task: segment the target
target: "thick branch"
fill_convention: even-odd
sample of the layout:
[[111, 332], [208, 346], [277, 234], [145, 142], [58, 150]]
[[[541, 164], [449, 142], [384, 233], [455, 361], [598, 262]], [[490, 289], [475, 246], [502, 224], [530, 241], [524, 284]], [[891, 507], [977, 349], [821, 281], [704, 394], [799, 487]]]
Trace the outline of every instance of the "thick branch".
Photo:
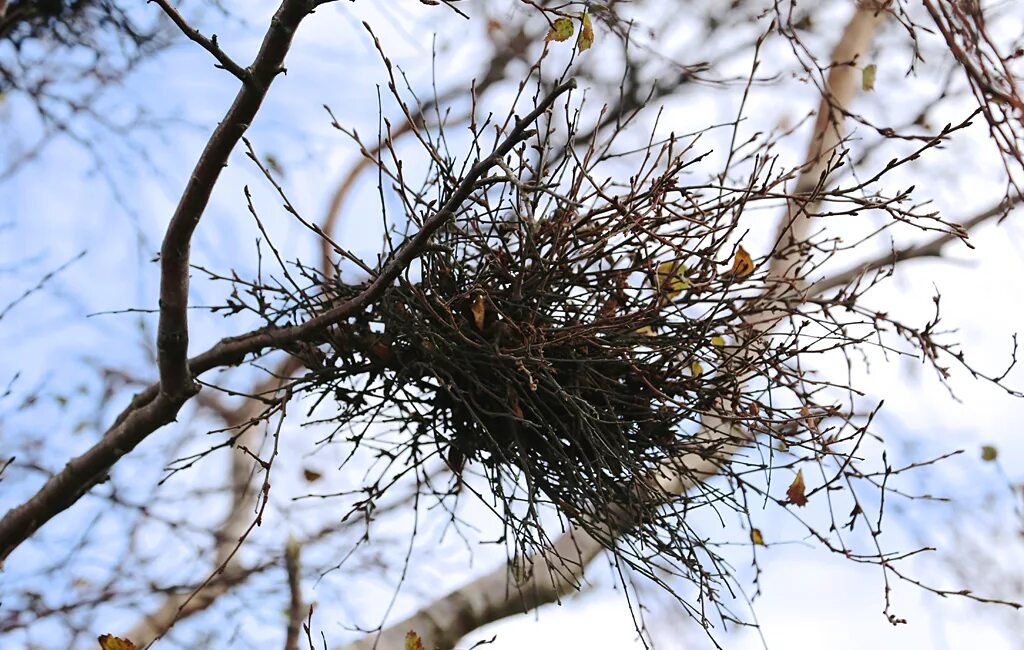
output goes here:
[[[560, 600], [580, 588], [586, 566], [608, 546], [608, 541], [599, 539], [580, 528], [575, 526], [558, 538], [544, 554], [530, 558], [521, 570], [510, 571], [505, 564], [491, 572], [440, 598], [403, 621], [346, 646], [341, 650], [366, 650], [402, 647], [404, 635], [413, 629], [424, 640], [424, 647], [449, 650], [463, 637], [486, 624]], [[696, 484], [695, 477], [704, 480], [718, 474], [738, 447], [731, 446], [713, 457], [705, 459], [698, 454], [689, 454], [677, 461], [675, 483], [672, 488], [675, 494], [683, 494]], [[510, 581], [510, 572], [526, 576], [518, 585]], [[607, 539], [613, 539], [623, 533], [626, 529], [607, 532]]]
[[191, 238], [208, 203], [213, 189], [233, 149], [250, 125], [261, 105], [274, 79], [280, 72], [296, 29], [311, 7], [308, 0], [284, 0], [272, 20], [256, 58], [246, 74], [247, 81], [239, 91], [232, 105], [211, 136], [194, 169], [167, 228], [161, 250], [160, 314], [157, 341], [161, 391], [177, 400], [178, 396], [196, 392], [187, 360], [188, 338], [188, 319], [189, 263]]
[[288, 612], [288, 623], [285, 650], [299, 650], [299, 636], [305, 614], [305, 609], [301, 586], [301, 570], [300, 557], [301, 547], [298, 541], [289, 536], [286, 547], [285, 554], [286, 569], [288, 580], [290, 598]]
[[[492, 153], [472, 166], [447, 200], [416, 234], [405, 240], [371, 283], [358, 295], [303, 323], [294, 326], [266, 328], [222, 340], [205, 352], [182, 364], [197, 376], [211, 369], [242, 363], [246, 355], [259, 353], [267, 349], [278, 349], [291, 342], [315, 337], [325, 329], [349, 317], [378, 298], [422, 251], [434, 233], [456, 213], [476, 188], [479, 180], [504, 156], [534, 133], [528, 126], [549, 109], [557, 97], [575, 87], [575, 81], [571, 80], [558, 86], [525, 118], [519, 120]], [[10, 510], [0, 521], [0, 562], [44, 524], [77, 501], [91, 488], [104, 480], [111, 467], [153, 432], [174, 420], [178, 412], [194, 393], [164, 391], [162, 381], [140, 392], [96, 445], [72, 460], [25, 503]]]
[[[804, 166], [796, 183], [794, 194], [807, 197], [806, 201], [791, 200], [786, 218], [780, 225], [779, 240], [787, 239], [792, 242], [799, 242], [806, 239], [810, 229], [811, 215], [818, 201], [815, 195], [845, 135], [844, 114], [854, 96], [860, 76], [856, 64], [866, 52], [885, 17], [884, 9], [888, 4], [888, 0], [861, 0], [833, 52], [829, 72]], [[799, 260], [793, 255], [772, 258], [770, 274], [781, 279], [789, 275]]]

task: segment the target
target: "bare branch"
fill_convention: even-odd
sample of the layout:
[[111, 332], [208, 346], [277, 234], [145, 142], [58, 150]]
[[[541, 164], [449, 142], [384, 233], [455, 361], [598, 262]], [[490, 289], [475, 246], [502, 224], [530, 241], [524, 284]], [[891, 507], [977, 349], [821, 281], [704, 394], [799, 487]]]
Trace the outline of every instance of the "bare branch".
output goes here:
[[189, 396], [198, 389], [193, 382], [187, 359], [188, 343], [188, 316], [189, 265], [191, 237], [207, 205], [213, 189], [232, 151], [254, 119], [273, 81], [280, 72], [296, 29], [301, 21], [310, 11], [309, 0], [284, 0], [275, 14], [258, 53], [247, 74], [248, 80], [239, 91], [232, 105], [211, 136], [192, 173], [166, 231], [161, 251], [160, 313], [157, 342], [161, 392], [170, 396]]
[[[556, 539], [545, 552], [523, 560], [520, 566], [503, 565], [438, 599], [408, 618], [347, 646], [341, 650], [365, 650], [400, 647], [406, 633], [412, 629], [422, 637], [425, 647], [453, 648], [458, 641], [474, 630], [501, 619], [532, 610], [545, 604], [556, 602], [581, 588], [586, 566], [612, 543], [624, 530], [607, 530], [605, 539], [599, 539], [576, 525]], [[737, 446], [708, 459], [696, 454], [691, 454], [679, 459], [673, 479], [674, 483], [665, 489], [682, 495], [697, 484], [688, 477], [711, 478], [719, 473]], [[512, 575], [522, 576], [518, 581], [513, 581]]]
[[[420, 230], [401, 244], [373, 281], [356, 296], [298, 325], [287, 327], [265, 328], [222, 340], [207, 351], [180, 365], [197, 376], [214, 368], [241, 363], [248, 354], [259, 353], [269, 348], [278, 348], [316, 334], [357, 312], [378, 298], [425, 248], [434, 232], [451, 219], [477, 186], [478, 181], [494, 166], [496, 161], [534, 133], [529, 126], [551, 107], [556, 98], [575, 87], [575, 80], [570, 80], [557, 86], [525, 118], [519, 119], [492, 153], [471, 167], [445, 203], [425, 222]], [[113, 465], [153, 432], [174, 420], [179, 410], [196, 393], [179, 391], [173, 394], [163, 390], [164, 383], [163, 379], [138, 394], [96, 445], [72, 460], [27, 501], [9, 511], [0, 522], [0, 562], [45, 523], [72, 505], [91, 488], [102, 481]], [[183, 282], [187, 286], [187, 267]]]
[[[504, 566], [438, 599], [409, 618], [348, 646], [343, 650], [367, 650], [400, 646], [406, 632], [414, 629], [423, 639], [426, 647], [452, 648], [461, 637], [485, 624], [553, 602], [579, 588], [587, 564], [627, 530], [632, 519], [628, 511], [617, 515], [621, 526], [616, 530], [606, 529], [607, 537], [602, 540], [574, 525], [543, 553], [530, 559], [528, 578], [518, 586], [510, 583], [509, 567]], [[882, 22], [881, 5], [875, 2], [861, 2], [854, 13], [833, 53], [831, 69], [805, 165], [797, 181], [796, 192], [798, 196], [809, 194], [819, 186], [831, 156], [843, 138], [843, 106], [849, 105], [856, 87], [853, 63], [867, 49]], [[753, 432], [737, 424], [706, 413], [701, 422], [701, 449], [716, 449], [715, 453], [692, 453], [664, 464], [652, 479], [664, 500], [684, 495], [697, 484], [718, 474], [738, 452], [753, 440]], [[811, 206], [794, 202], [780, 229], [798, 242], [806, 237]], [[783, 279], [797, 271], [793, 261], [778, 257], [772, 260], [770, 274]], [[785, 314], [780, 311], [775, 316], [762, 320], [748, 336], [755, 338], [769, 332]], [[797, 280], [782, 280], [792, 286]]]
[[290, 599], [288, 611], [288, 625], [285, 646], [285, 650], [298, 650], [299, 637], [303, 621], [306, 616], [301, 586], [301, 546], [295, 538], [289, 536], [285, 551], [285, 561], [288, 580]]
[[216, 34], [209, 38], [205, 37], [198, 29], [192, 27], [181, 15], [174, 6], [166, 0], [148, 0], [158, 4], [179, 29], [191, 40], [197, 43], [213, 55], [219, 63], [218, 67], [227, 70], [244, 83], [248, 84], [253, 81], [252, 75], [228, 56], [218, 44]]
[[[883, 21], [889, 0], [862, 0], [858, 5], [832, 55], [830, 68], [817, 117], [805, 164], [797, 181], [794, 194], [807, 198], [790, 201], [788, 214], [779, 227], [779, 238], [798, 243], [806, 239], [810, 228], [811, 216], [819, 199], [815, 196], [832, 159], [840, 155], [839, 147], [845, 135], [844, 120], [846, 108], [850, 105], [860, 77], [856, 63], [866, 52]], [[793, 272], [793, 267], [799, 260], [792, 255], [773, 258], [770, 273], [782, 279]]]
[[964, 235], [986, 222], [1003, 217], [1020, 205], [1023, 199], [1020, 195], [1012, 195], [1007, 199], [973, 217], [962, 224], [962, 233], [944, 233], [922, 243], [899, 248], [848, 270], [832, 275], [810, 287], [810, 292], [819, 294], [834, 288], [845, 287], [858, 278], [872, 271], [892, 267], [901, 262], [916, 258], [941, 256], [946, 245], [955, 241], [965, 241]]

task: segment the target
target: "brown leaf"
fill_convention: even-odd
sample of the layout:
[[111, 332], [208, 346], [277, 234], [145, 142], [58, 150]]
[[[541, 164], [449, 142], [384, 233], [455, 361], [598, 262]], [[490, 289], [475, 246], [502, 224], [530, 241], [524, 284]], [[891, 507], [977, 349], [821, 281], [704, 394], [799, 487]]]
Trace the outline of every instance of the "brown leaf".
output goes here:
[[577, 49], [581, 52], [587, 50], [593, 45], [594, 39], [594, 33], [589, 13], [582, 13], [581, 22], [581, 30], [577, 42]]
[[311, 483], [317, 481], [322, 477], [322, 473], [311, 468], [303, 468], [303, 476], [306, 481]]
[[405, 650], [425, 650], [422, 640], [414, 631], [410, 630], [405, 637]]
[[524, 413], [519, 402], [518, 396], [515, 390], [510, 383], [507, 388], [507, 393], [511, 410], [516, 417], [523, 420]]
[[605, 302], [600, 311], [599, 314], [601, 318], [607, 318], [614, 315], [619, 306], [619, 302], [616, 296], [612, 296]]
[[740, 245], [735, 254], [731, 270], [732, 277], [743, 278], [751, 275], [754, 269], [754, 263], [749, 253]]
[[460, 449], [454, 445], [449, 445], [447, 452], [447, 463], [456, 475], [460, 476], [466, 464], [466, 457]]
[[103, 634], [98, 637], [98, 640], [101, 650], [137, 650], [137, 646], [128, 639], [116, 637], [109, 634]]
[[805, 424], [810, 431], [816, 434], [820, 434], [819, 425], [820, 418], [813, 416], [811, 411], [806, 405], [801, 408], [800, 414], [803, 419]]
[[486, 298], [482, 293], [478, 293], [475, 297], [470, 307], [470, 309], [473, 319], [475, 325], [478, 330], [483, 330], [486, 314]]
[[805, 485], [802, 470], [798, 470], [797, 475], [787, 490], [786, 494], [790, 503], [801, 507], [805, 506], [807, 502], [807, 498], [805, 494]]

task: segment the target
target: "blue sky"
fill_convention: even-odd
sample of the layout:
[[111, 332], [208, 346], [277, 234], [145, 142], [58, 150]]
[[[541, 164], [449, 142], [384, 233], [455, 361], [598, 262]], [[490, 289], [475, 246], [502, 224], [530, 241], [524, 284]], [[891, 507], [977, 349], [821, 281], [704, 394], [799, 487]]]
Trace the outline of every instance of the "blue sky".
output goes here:
[[[149, 261], [159, 247], [160, 235], [200, 148], [234, 93], [235, 84], [199, 49], [183, 41], [141, 69], [105, 100], [111, 110], [134, 101], [157, 114], [161, 128], [132, 136], [139, 152], [103, 151], [110, 178], [96, 172], [92, 155], [66, 139], [56, 138], [38, 159], [0, 186], [0, 306], [35, 285], [41, 276], [85, 251], [85, 256], [0, 320], [0, 386], [21, 373], [3, 416], [3, 436], [16, 447], [41, 439], [45, 444], [18, 454], [53, 469], [96, 440], [94, 421], [109, 421], [131, 393], [125, 390], [97, 413], [97, 361], [151, 381], [154, 314], [89, 315], [128, 308], [155, 308], [158, 266]], [[428, 93], [433, 66], [439, 79], [461, 79], [470, 74], [484, 49], [480, 29], [463, 39], [444, 37], [463, 23], [440, 9], [409, 2], [401, 13], [358, 3], [325, 7], [305, 23], [288, 61], [288, 74], [277, 81], [249, 136], [258, 152], [280, 160], [289, 197], [306, 218], [319, 219], [334, 184], [358, 155], [350, 141], [331, 126], [324, 104], [347, 126], [375, 138], [382, 64], [359, 20], [367, 19], [418, 92]], [[955, 372], [956, 402], [917, 361], [871, 353], [871, 366], [855, 372], [887, 406], [877, 425], [897, 461], [966, 449], [907, 487], [957, 497], [956, 509], [906, 504], [903, 525], [892, 515], [885, 532], [890, 549], [954, 542], [957, 535], [981, 534], [1014, 516], [1009, 499], [987, 499], [1006, 488], [997, 466], [979, 461], [980, 445], [997, 444], [1008, 479], [1019, 484], [1024, 450], [1020, 429], [1022, 402]], [[1014, 648], [1022, 625], [1004, 614], [931, 595], [903, 583], [895, 590], [896, 612], [911, 623], [894, 629], [882, 616], [883, 588], [877, 568], [855, 565], [816, 549], [779, 515], [765, 512], [757, 522], [774, 545], [761, 551], [763, 595], [754, 609], [768, 647], [897, 648]], [[922, 260], [902, 268], [871, 300], [921, 323], [929, 318], [935, 286], [941, 287], [947, 327], [955, 328], [969, 357], [996, 374], [1005, 364], [1021, 319], [1022, 261], [1020, 230], [1013, 218], [972, 235], [974, 250], [953, 246], [949, 260]], [[279, 208], [280, 201], [239, 149], [232, 157], [194, 240], [193, 262], [219, 270], [254, 270], [257, 232], [245, 207], [243, 188], [248, 185], [276, 244], [290, 258], [315, 259], [317, 243]], [[593, 588], [556, 606], [480, 629], [473, 639], [497, 637], [494, 648], [553, 647], [569, 644], [612, 649], [635, 645], [632, 619], [610, 571], [597, 562]], [[926, 189], [936, 206], [955, 221], [993, 203], [1000, 191], [998, 162], [977, 126], [942, 155], [923, 161], [906, 182], [942, 178]], [[503, 549], [475, 545], [470, 565], [464, 546], [434, 526], [416, 551], [412, 586], [399, 597], [390, 620], [397, 620], [429, 598], [497, 565]], [[368, 558], [356, 579], [368, 601], [364, 609], [337, 599], [348, 579], [336, 572], [307, 587], [320, 603], [318, 622], [333, 639], [345, 639], [344, 626], [371, 620], [388, 602], [394, 571], [379, 575]], [[328, 468], [337, 458], [309, 455], [316, 432], [296, 427], [294, 455], [283, 459], [275, 507], [281, 518], [258, 538], [253, 554], [278, 542], [292, 528], [313, 527], [290, 511], [288, 497], [308, 491], [297, 476], [311, 461]], [[365, 179], [344, 216], [337, 239], [370, 260], [379, 252], [381, 231], [373, 179]], [[204, 423], [185, 420], [132, 453], [130, 474], [116, 474], [114, 481], [142, 500], [155, 489], [169, 444], [190, 427], [203, 432]], [[736, 94], [707, 92], [667, 100], [662, 124], [681, 132], [735, 116]], [[812, 90], [789, 83], [783, 103], [776, 88], [756, 89], [750, 100], [751, 130], [801, 116], [815, 105]], [[679, 611], [654, 596], [648, 617], [663, 647], [709, 647], [698, 629], [678, 622]], [[895, 66], [880, 69], [877, 94], [864, 99], [859, 109], [895, 119], [892, 94], [926, 91], [935, 79], [909, 80]], [[243, 62], [253, 54], [272, 7], [264, 1], [241, 22], [217, 29], [221, 44]], [[192, 316], [192, 352], [254, 324], [196, 311]], [[70, 539], [104, 509], [102, 501], [86, 499], [44, 531], [52, 543]], [[165, 576], [189, 562], [191, 576], [205, 569], [193, 554], [173, 546], [141, 550]], [[42, 476], [28, 468], [14, 468], [0, 493], [0, 507], [8, 508], [38, 486]], [[46, 563], [52, 545], [23, 551], [6, 584], [30, 584], [32, 569]], [[12, 125], [10, 141], [31, 141], [33, 126], [22, 105], [0, 105], [0, 119]], [[223, 458], [173, 478], [168, 485], [217, 486]], [[1012, 533], [985, 562], [1021, 565], [1023, 544]], [[962, 584], [941, 562], [914, 563], [918, 572], [945, 586]], [[264, 640], [283, 635], [283, 622], [253, 615], [251, 635]], [[222, 285], [195, 281], [192, 304], [211, 304], [224, 294]], [[757, 633], [741, 632], [723, 638], [728, 648], [762, 648]], [[122, 546], [97, 550], [97, 573], [115, 569]], [[213, 495], [198, 506], [197, 522], [217, 520], [221, 506]], [[10, 407], [40, 385], [44, 399], [25, 412]], [[485, 532], [496, 525], [479, 505], [465, 507]], [[409, 523], [399, 517], [383, 526], [400, 540]], [[747, 549], [736, 549], [735, 564], [749, 581]], [[444, 50], [436, 67], [430, 61], [435, 29]], [[111, 611], [106, 622], [132, 621], [132, 613]], [[1024, 387], [1024, 373], [1015, 370], [1008, 383]], [[801, 148], [799, 140], [786, 154], [796, 160]], [[181, 448], [208, 444], [202, 436]], [[244, 381], [245, 373], [233, 373], [227, 381]], [[397, 541], [380, 553], [399, 551]]]

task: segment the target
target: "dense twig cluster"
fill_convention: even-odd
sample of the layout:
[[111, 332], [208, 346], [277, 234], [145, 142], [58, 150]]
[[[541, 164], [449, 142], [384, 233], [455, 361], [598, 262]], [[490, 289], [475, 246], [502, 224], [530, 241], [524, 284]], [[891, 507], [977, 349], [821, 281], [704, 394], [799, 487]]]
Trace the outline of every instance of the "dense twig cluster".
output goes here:
[[[322, 421], [338, 424], [326, 442], [346, 442], [377, 457], [372, 493], [381, 493], [405, 473], [422, 474], [438, 458], [454, 473], [451, 485], [433, 491], [442, 500], [459, 491], [466, 475], [486, 480], [484, 494], [503, 519], [515, 557], [539, 553], [550, 544], [541, 520], [551, 509], [617, 549], [632, 567], [658, 582], [673, 574], [690, 578], [711, 601], [730, 570], [718, 565], [715, 551], [687, 522], [687, 513], [704, 506], [747, 512], [740, 495], [750, 491], [784, 505], [803, 505], [804, 492], [765, 494], [776, 472], [820, 466], [826, 479], [815, 491], [849, 491], [854, 520], [863, 517], [855, 486], [879, 489], [878, 474], [861, 471], [858, 452], [871, 417], [856, 387], [817, 375], [815, 365], [875, 343], [888, 350], [898, 342], [882, 335], [890, 329], [940, 372], [963, 359], [936, 328], [937, 320], [917, 329], [857, 303], [876, 282], [855, 277], [828, 298], [800, 291], [824, 264], [845, 249], [840, 240], [779, 238], [760, 260], [748, 256], [740, 223], [754, 211], [795, 205], [852, 216], [883, 209], [897, 221], [958, 237], [959, 229], [913, 207], [907, 194], [864, 196], [848, 187], [826, 190], [822, 181], [806, 195], [788, 194], [786, 186], [801, 170], [780, 168], [769, 138], [746, 143], [727, 156], [732, 175], [747, 174], [743, 183], [725, 183], [719, 169], [707, 174], [698, 136], [672, 137], [634, 151], [617, 151], [616, 141], [629, 122], [582, 148], [556, 146], [574, 140], [578, 115], [569, 105], [538, 134], [497, 161], [408, 270], [365, 311], [288, 349], [309, 371], [292, 389], [332, 408]], [[414, 233], [428, 224], [438, 205], [446, 205], [469, 164], [487, 154], [485, 135], [495, 124], [470, 120], [470, 154], [454, 156], [446, 127], [413, 126], [429, 168], [421, 185], [411, 186], [397, 152], [387, 138], [372, 162], [389, 182], [381, 187], [403, 210], [395, 221]], [[337, 246], [341, 261], [329, 273], [284, 263], [276, 251], [282, 283], [238, 282], [227, 310], [258, 313], [270, 327], [315, 319], [364, 292], [366, 284], [345, 284], [354, 256]], [[707, 483], [693, 494], [672, 493], [664, 478], [693, 486], [708, 477], [684, 459], [712, 459], [730, 490]], [[882, 552], [860, 555], [836, 546], [835, 551], [880, 563], [892, 560]], [[379, 269], [404, 250], [385, 245]], [[855, 186], [868, 190], [884, 172]], [[511, 113], [498, 133], [517, 120]]]
[[[370, 261], [333, 239], [339, 198], [319, 226], [303, 218], [248, 140], [249, 154], [295, 219], [317, 236], [325, 256], [320, 266], [289, 259], [270, 236], [248, 187], [245, 199], [275, 262], [251, 275], [206, 270], [192, 258], [189, 245], [219, 176], [281, 70], [297, 27], [317, 3], [284, 0], [252, 65], [245, 68], [165, 1], [157, 3], [186, 36], [203, 47], [239, 81], [239, 94], [202, 154], [168, 229], [162, 253], [158, 382], [125, 381], [140, 391], [92, 447], [51, 474], [41, 489], [0, 520], [0, 558], [101, 483], [123, 456], [194, 402], [223, 424], [216, 443], [175, 456], [170, 473], [192, 470], [214, 450], [232, 448], [229, 513], [213, 537], [209, 579], [178, 576], [156, 608], [116, 576], [66, 609], [41, 603], [34, 592], [19, 593], [0, 631], [27, 629], [41, 620], [66, 617], [77, 636], [89, 628], [74, 617], [112, 601], [146, 610], [131, 635], [147, 642], [272, 565], [281, 545], [267, 545], [268, 561], [242, 561], [238, 550], [264, 518], [277, 515], [268, 497], [285, 419], [300, 398], [310, 409], [304, 424], [327, 426], [322, 442], [345, 449], [345, 470], [359, 468], [360, 486], [344, 493], [345, 519], [308, 534], [286, 552], [290, 644], [294, 645], [303, 613], [301, 576], [334, 563], [297, 548], [334, 540], [354, 522], [369, 526], [386, 511], [440, 504], [458, 528], [459, 500], [472, 491], [501, 518], [519, 599], [508, 586], [505, 567], [474, 582], [500, 603], [445, 629], [429, 606], [430, 637], [450, 645], [477, 624], [558, 598], [582, 583], [584, 565], [605, 548], [636, 573], [670, 590], [705, 627], [713, 609], [730, 621], [735, 572], [694, 519], [704, 513], [740, 521], [755, 556], [763, 540], [750, 515], [758, 502], [779, 506], [824, 547], [854, 561], [879, 565], [887, 586], [890, 578], [911, 579], [897, 563], [915, 552], [893, 554], [878, 541], [886, 500], [903, 496], [892, 477], [932, 461], [892, 467], [872, 444], [876, 398], [851, 378], [868, 348], [921, 358], [945, 381], [953, 365], [1000, 385], [1006, 377], [976, 371], [941, 327], [937, 294], [934, 316], [919, 326], [874, 307], [866, 296], [902, 260], [935, 254], [968, 234], [907, 189], [892, 189], [891, 179], [968, 128], [970, 118], [933, 130], [919, 116], [909, 137], [885, 128], [853, 158], [844, 122], [872, 123], [849, 108], [871, 40], [889, 9], [914, 32], [900, 2], [863, 1], [829, 62], [800, 42], [812, 22], [779, 2], [767, 30], [713, 54], [727, 62], [739, 51], [750, 75], [717, 74], [706, 60], [685, 65], [654, 51], [614, 2], [591, 7], [593, 21], [616, 38], [625, 72], [616, 87], [593, 92], [610, 104], [593, 112], [565, 80], [571, 72], [600, 87], [604, 69], [588, 61], [554, 64], [543, 34], [558, 20], [580, 21], [584, 8], [529, 1], [522, 23], [487, 25], [496, 52], [476, 84], [406, 103], [399, 89], [402, 72], [384, 56], [390, 90], [404, 121], [395, 126], [382, 115], [380, 137], [371, 146], [346, 129], [364, 156], [335, 195], [343, 197], [363, 169], [375, 170], [385, 231], [379, 258]], [[821, 102], [806, 159], [790, 161], [784, 144], [800, 126], [748, 131], [747, 96], [775, 78], [759, 76], [762, 45], [778, 34], [796, 54], [798, 72], [820, 89]], [[635, 119], [649, 99], [670, 96], [694, 81], [743, 93], [734, 120], [683, 136]], [[1019, 140], [1009, 119], [1019, 95], [985, 56], [984, 74], [973, 75], [962, 42], [966, 29], [945, 2], [924, 2], [967, 74], [1004, 155], [1015, 158]], [[229, 296], [211, 311], [259, 322], [190, 358], [190, 271], [230, 284]], [[835, 271], [869, 242], [897, 227], [934, 237]], [[249, 362], [263, 370], [270, 358], [269, 376], [240, 389], [203, 373]], [[145, 523], [164, 521], [112, 488], [106, 500]], [[707, 35], [746, 25], [709, 4]], [[892, 139], [915, 143], [884, 164], [870, 155]], [[751, 231], [765, 214], [784, 216], [775, 236]], [[1010, 210], [1014, 198], [964, 224], [968, 229]], [[500, 118], [480, 106], [495, 95], [509, 112]], [[45, 24], [37, 21], [9, 27], [29, 39]], [[240, 407], [227, 407], [215, 390], [248, 398]], [[697, 585], [696, 598], [681, 589], [676, 577]], [[192, 524], [169, 518], [174, 534]]]

